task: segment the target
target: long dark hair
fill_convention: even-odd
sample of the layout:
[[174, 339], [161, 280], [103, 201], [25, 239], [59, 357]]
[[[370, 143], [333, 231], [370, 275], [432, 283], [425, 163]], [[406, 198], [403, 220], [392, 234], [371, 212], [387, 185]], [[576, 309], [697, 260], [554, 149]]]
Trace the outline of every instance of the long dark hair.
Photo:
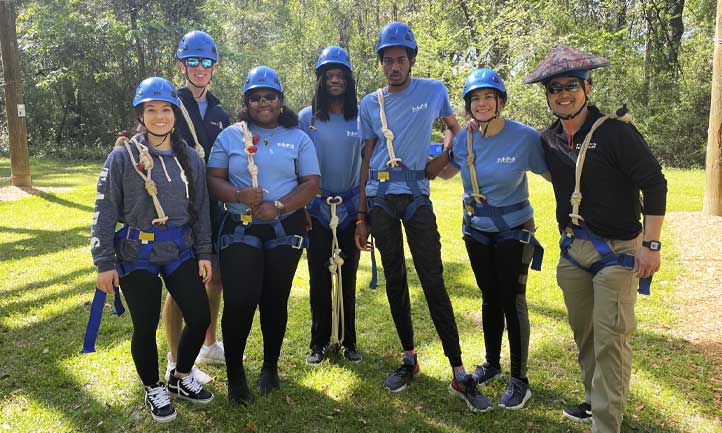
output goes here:
[[320, 69], [317, 74], [316, 88], [312, 100], [312, 112], [315, 117], [322, 121], [329, 121], [329, 109], [331, 98], [327, 93], [326, 84], [327, 81], [325, 73], [330, 69], [341, 69], [343, 72], [343, 77], [346, 84], [345, 92], [343, 97], [344, 101], [343, 108], [345, 120], [352, 120], [357, 117], [358, 111], [356, 88], [356, 84], [352, 72], [346, 67], [336, 64], [331, 64]]
[[[299, 119], [297, 113], [283, 103], [284, 99], [283, 94], [272, 89], [271, 90], [279, 96], [281, 103], [281, 111], [278, 120], [279, 125], [285, 128], [291, 128], [298, 127], [299, 123]], [[256, 124], [255, 120], [250, 117], [247, 107], [249, 106], [248, 94], [243, 94], [241, 101], [241, 106], [236, 114], [237, 121], [244, 121]]]
[[[181, 167], [185, 173], [188, 184], [188, 213], [190, 218], [189, 225], [191, 225], [197, 220], [198, 215], [193, 205], [195, 198], [195, 185], [194, 178], [195, 174], [190, 167], [189, 152], [195, 152], [195, 149], [191, 148], [180, 133], [179, 128], [175, 127], [182, 118], [182, 113], [178, 107], [171, 105], [175, 119], [175, 123], [170, 135], [171, 148]], [[145, 134], [149, 133], [145, 125], [142, 118], [143, 110], [143, 105], [139, 105], [136, 110], [139, 131]]]

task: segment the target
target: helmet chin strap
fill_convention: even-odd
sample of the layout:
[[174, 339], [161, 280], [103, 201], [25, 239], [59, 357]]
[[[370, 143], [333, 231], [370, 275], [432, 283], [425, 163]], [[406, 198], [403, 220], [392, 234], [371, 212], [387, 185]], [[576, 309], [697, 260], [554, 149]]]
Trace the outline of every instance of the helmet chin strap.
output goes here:
[[481, 132], [483, 137], [486, 137], [486, 134], [490, 125], [492, 121], [498, 118], [499, 118], [499, 99], [497, 94], [496, 99], [496, 107], [495, 114], [489, 119], [485, 121], [478, 119], [474, 116], [473, 111], [471, 114], [473, 119], [477, 122], [481, 124], [484, 124], [484, 128], [482, 132]]
[[158, 147], [162, 145], [168, 138], [174, 130], [174, 127], [168, 132], [164, 134], [157, 134], [151, 131], [150, 130], [145, 124], [143, 120], [139, 120], [141, 124], [145, 128], [146, 132], [147, 133], [155, 137], [163, 137], [163, 139], [158, 145], [154, 145], [154, 147]]
[[[189, 83], [196, 88], [202, 89], [202, 91], [198, 98], [195, 99], [197, 99], [202, 98], [207, 91], [207, 88], [208, 84], [204, 86], [202, 86], [198, 85], [191, 80], [189, 75], [187, 65], [185, 68], [185, 74], [187, 82]], [[211, 71], [211, 78], [208, 83], [212, 82], [212, 77], [213, 73]]]

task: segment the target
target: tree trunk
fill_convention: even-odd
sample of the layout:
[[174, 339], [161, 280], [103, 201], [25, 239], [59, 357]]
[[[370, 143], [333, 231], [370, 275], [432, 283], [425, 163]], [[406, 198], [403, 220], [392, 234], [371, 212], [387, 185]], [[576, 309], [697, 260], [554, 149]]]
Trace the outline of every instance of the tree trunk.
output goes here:
[[703, 214], [722, 216], [722, 40], [722, 0], [717, 0], [716, 25], [713, 61], [711, 100], [706, 159], [706, 179], [703, 206]]

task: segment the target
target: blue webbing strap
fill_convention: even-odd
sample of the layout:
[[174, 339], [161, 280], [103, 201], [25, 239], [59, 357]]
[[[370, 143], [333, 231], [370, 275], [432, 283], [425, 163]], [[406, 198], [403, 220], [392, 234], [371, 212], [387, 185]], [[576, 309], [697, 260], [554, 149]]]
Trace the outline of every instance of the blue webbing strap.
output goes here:
[[[95, 344], [100, 324], [102, 318], [102, 314], [106, 299], [106, 293], [97, 288], [91, 305], [90, 314], [84, 337], [81, 353], [91, 353], [95, 352]], [[114, 286], [115, 294], [113, 314], [118, 316], [122, 315], [125, 311], [118, 288]]]
[[462, 228], [462, 233], [469, 236], [480, 244], [487, 246], [492, 246], [498, 242], [508, 240], [515, 240], [525, 244], [530, 244], [533, 248], [533, 257], [531, 263], [531, 269], [537, 271], [541, 271], [544, 253], [544, 249], [532, 232], [521, 229], [509, 230], [499, 233], [492, 237], [486, 235], [464, 224]]

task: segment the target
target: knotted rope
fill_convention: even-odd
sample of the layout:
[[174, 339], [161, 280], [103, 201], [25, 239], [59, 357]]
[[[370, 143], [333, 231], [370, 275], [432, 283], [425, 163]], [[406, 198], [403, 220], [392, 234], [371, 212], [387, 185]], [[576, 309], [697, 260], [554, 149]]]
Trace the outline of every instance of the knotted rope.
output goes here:
[[631, 115], [629, 117], [626, 104], [613, 114], [608, 114], [596, 120], [591, 127], [582, 144], [576, 161], [575, 180], [575, 187], [570, 200], [572, 207], [572, 211], [569, 215], [574, 225], [579, 225], [580, 221], [584, 221], [584, 219], [579, 213], [580, 205], [582, 200], [581, 187], [581, 177], [584, 165], [586, 154], [594, 132], [608, 119], [614, 119], [622, 121], [626, 123], [632, 123]]
[[474, 200], [479, 204], [481, 204], [482, 200], [486, 200], [486, 197], [482, 194], [480, 192], [478, 184], [477, 175], [474, 163], [475, 161], [475, 155], [473, 149], [473, 131], [467, 129], [467, 153], [466, 164], [469, 170], [470, 174], [470, 178], [473, 191], [471, 195]]
[[401, 159], [396, 157], [394, 150], [393, 145], [394, 134], [388, 127], [385, 111], [384, 98], [382, 89], [377, 89], [377, 95], [379, 102], [380, 114], [380, 118], [382, 126], [382, 132], [385, 138], [387, 150], [389, 156], [389, 160], [386, 165], [392, 167], [397, 167], [402, 161]]
[[242, 121], [237, 123], [243, 135], [244, 143], [244, 147], [247, 154], [248, 160], [248, 170], [251, 175], [253, 188], [258, 188], [258, 168], [254, 161], [254, 155], [257, 149], [254, 142], [254, 138], [250, 131], [246, 122]]
[[[136, 172], [144, 181], [146, 190], [151, 197], [158, 216], [158, 218], [152, 220], [152, 224], [166, 224], [168, 218], [165, 214], [157, 197], [157, 187], [151, 176], [151, 172], [154, 164], [152, 157], [148, 151], [148, 147], [140, 143], [133, 138], [129, 140], [127, 137], [121, 136], [116, 140], [116, 146], [123, 145], [127, 151], [131, 160], [133, 167]], [[139, 152], [139, 162], [136, 161], [130, 146], [131, 141]], [[143, 172], [144, 170], [147, 174]]]
[[341, 255], [341, 251], [337, 237], [337, 228], [339, 223], [339, 219], [337, 213], [337, 206], [341, 204], [343, 200], [341, 196], [326, 197], [326, 202], [330, 207], [331, 218], [329, 226], [332, 233], [331, 255], [328, 268], [332, 275], [332, 323], [329, 347], [331, 348], [340, 346], [344, 339], [344, 310], [343, 305], [342, 266], [344, 261]]
[[180, 98], [178, 98], [179, 106], [187, 125], [188, 125], [190, 132], [195, 144], [194, 148], [200, 157], [201, 159], [205, 159], [205, 152], [203, 148], [200, 144], [195, 130], [194, 124], [191, 119], [189, 114], [182, 101]]

